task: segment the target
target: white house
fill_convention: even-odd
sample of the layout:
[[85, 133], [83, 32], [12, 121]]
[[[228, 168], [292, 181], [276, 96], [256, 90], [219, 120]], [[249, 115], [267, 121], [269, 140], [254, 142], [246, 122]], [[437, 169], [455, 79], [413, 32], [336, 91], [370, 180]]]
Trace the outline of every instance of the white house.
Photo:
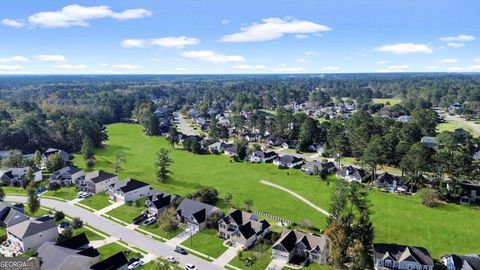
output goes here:
[[258, 150], [255, 150], [246, 157], [246, 160], [253, 163], [263, 163], [271, 161], [277, 157], [279, 156], [273, 151], [266, 152]]
[[284, 155], [274, 159], [273, 164], [279, 167], [284, 168], [293, 168], [302, 165], [304, 161], [302, 158], [299, 158], [295, 156], [289, 155]]
[[408, 270], [433, 270], [434, 263], [427, 250], [421, 247], [406, 246], [394, 244], [383, 244], [373, 244], [374, 264], [374, 268], [377, 270], [391, 269]]
[[353, 182], [353, 181], [361, 183], [368, 178], [368, 176], [364, 170], [359, 168], [356, 168], [351, 166], [347, 166], [342, 168], [336, 173], [337, 178], [345, 180], [349, 182]]
[[116, 175], [112, 174], [102, 171], [97, 170], [86, 174], [84, 179], [77, 181], [76, 185], [78, 190], [94, 193], [95, 194], [107, 191], [110, 185], [115, 185], [119, 179]]
[[84, 176], [85, 178], [85, 172], [82, 170], [76, 167], [70, 166], [65, 166], [65, 167], [53, 173], [52, 174], [50, 178], [50, 183], [56, 183], [67, 186], [75, 184], [77, 181], [81, 181]]
[[[0, 178], [1, 182], [5, 185], [21, 185], [24, 183], [26, 176], [27, 172], [30, 167], [24, 167], [22, 168], [10, 168], [5, 170], [1, 170], [0, 173]], [[34, 182], [39, 182], [43, 180], [43, 178], [42, 171], [37, 168], [33, 167], [31, 169], [33, 173], [34, 178]]]
[[319, 235], [309, 234], [294, 230], [286, 229], [282, 232], [281, 236], [272, 247], [272, 258], [275, 259], [287, 262], [287, 263], [291, 261], [293, 257], [301, 258], [305, 262], [312, 262], [326, 265], [329, 253], [328, 238], [324, 235]]
[[221, 214], [223, 212], [218, 208], [208, 204], [196, 201], [189, 199], [184, 199], [176, 209], [177, 219], [182, 222], [186, 223], [187, 226], [191, 231], [196, 232], [203, 230], [206, 226], [208, 218], [215, 213]]
[[31, 250], [36, 249], [42, 245], [46, 241], [56, 242], [59, 236], [57, 226], [54, 220], [48, 217], [42, 217], [35, 219], [30, 219], [14, 225], [7, 228], [7, 237], [14, 245], [18, 245], [23, 253]]
[[124, 203], [136, 201], [137, 200], [148, 196], [150, 192], [150, 188], [149, 184], [133, 179], [129, 178], [127, 180], [121, 181], [116, 182], [116, 184], [112, 185], [108, 188], [108, 193], [110, 200], [116, 202], [120, 202]]

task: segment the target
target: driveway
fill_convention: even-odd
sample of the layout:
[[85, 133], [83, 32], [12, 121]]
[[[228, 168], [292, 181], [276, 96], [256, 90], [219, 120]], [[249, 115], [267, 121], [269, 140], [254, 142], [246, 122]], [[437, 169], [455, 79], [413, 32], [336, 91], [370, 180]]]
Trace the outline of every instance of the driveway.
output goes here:
[[[102, 217], [82, 208], [63, 202], [51, 199], [41, 198], [41, 205], [50, 208], [62, 211], [67, 215], [81, 218], [84, 222], [92, 227], [97, 228], [120, 240], [122, 240], [129, 244], [133, 247], [137, 247], [147, 252], [160, 257], [173, 256], [179, 259], [181, 266], [185, 267], [185, 263], [191, 263], [195, 265], [201, 270], [219, 270], [224, 268], [192, 255], [180, 255], [174, 252], [172, 247], [151, 238], [138, 232], [129, 229], [121, 225]], [[5, 202], [6, 201], [26, 203], [28, 197], [22, 196], [6, 196]]]
[[[166, 242], [164, 243], [170, 246], [175, 247], [179, 245], [186, 240], [191, 236], [190, 230], [187, 227], [187, 229], [183, 231], [177, 235]], [[196, 233], [198, 232], [194, 232], [194, 234]]]
[[275, 259], [273, 259], [267, 267], [266, 270], [279, 270], [283, 269], [286, 264], [286, 262], [281, 260]]
[[194, 129], [190, 126], [188, 124], [184, 118], [180, 114], [180, 112], [175, 112], [173, 113], [174, 119], [174, 121], [177, 125], [180, 132], [188, 136], [191, 136], [198, 135]]

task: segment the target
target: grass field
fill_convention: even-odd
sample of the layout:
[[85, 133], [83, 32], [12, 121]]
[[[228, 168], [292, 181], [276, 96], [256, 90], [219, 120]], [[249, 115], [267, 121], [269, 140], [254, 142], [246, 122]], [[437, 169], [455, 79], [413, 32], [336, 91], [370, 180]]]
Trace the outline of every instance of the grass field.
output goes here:
[[377, 104], [386, 104], [387, 102], [391, 104], [392, 106], [400, 103], [403, 100], [400, 98], [374, 98], [372, 101]]
[[77, 191], [76, 191], [75, 187], [63, 187], [58, 190], [54, 191], [48, 191], [43, 194], [42, 195], [42, 196], [46, 196], [55, 197], [67, 200], [72, 200], [76, 198]]
[[[229, 263], [229, 264], [237, 267], [242, 269], [251, 270], [264, 270], [268, 266], [271, 261], [271, 248], [268, 246], [259, 244], [252, 250], [242, 251], [242, 261], [238, 255], [233, 259]], [[250, 257], [254, 257], [256, 258], [255, 262], [252, 266], [248, 267], [245, 264], [245, 260]]]
[[194, 235], [192, 240], [189, 238], [183, 242], [181, 244], [187, 247], [207, 255], [213, 258], [216, 258], [223, 254], [228, 248], [223, 245], [223, 241], [217, 236], [217, 231], [213, 229], [206, 229]]
[[144, 230], [152, 233], [166, 239], [170, 239], [177, 235], [183, 231], [183, 228], [181, 227], [177, 227], [174, 231], [168, 232], [161, 230], [156, 223], [155, 224], [149, 225], [142, 225], [140, 228]]
[[[97, 163], [95, 167], [111, 172], [110, 164], [104, 160], [113, 160], [117, 150], [124, 150], [127, 155], [127, 161], [123, 166], [124, 171], [119, 175], [124, 178], [128, 176], [148, 182], [154, 187], [163, 191], [181, 195], [185, 195], [201, 185], [217, 187], [221, 197], [228, 192], [233, 194], [232, 204], [241, 208], [245, 199], [252, 199], [254, 209], [299, 222], [306, 218], [311, 220], [314, 225], [322, 229], [325, 224], [325, 217], [303, 203], [279, 190], [258, 183], [264, 179], [295, 191], [322, 208], [328, 209], [336, 181], [324, 182], [315, 177], [306, 176], [298, 170], [280, 170], [271, 164], [232, 163], [229, 158], [219, 155], [196, 155], [180, 150], [174, 150], [169, 146], [164, 138], [148, 137], [143, 135], [142, 129], [139, 125], [115, 124], [107, 127], [109, 139], [105, 148], [96, 150]], [[427, 248], [434, 257], [438, 257], [444, 253], [480, 253], [480, 234], [473, 229], [480, 227], [480, 210], [460, 205], [448, 205], [433, 209], [423, 206], [418, 197], [407, 197], [371, 191], [369, 198], [372, 207], [372, 218], [375, 228], [376, 242], [393, 242], [423, 246]], [[171, 179], [166, 183], [157, 182], [155, 175], [155, 162], [157, 150], [162, 147], [169, 149], [174, 162], [171, 167]], [[76, 156], [75, 163], [81, 166], [84, 160]]]
[[145, 210], [145, 207], [142, 199], [142, 203], [140, 203], [138, 207], [136, 207], [134, 202], [132, 205], [123, 205], [116, 208], [106, 213], [108, 215], [110, 215], [116, 218], [128, 223], [128, 224], [132, 223], [133, 219], [141, 214], [142, 211]]
[[462, 128], [467, 131], [468, 131], [475, 137], [480, 137], [480, 133], [479, 133], [467, 125], [457, 122], [448, 120], [444, 122], [437, 125], [437, 132], [440, 133], [444, 131], [448, 131], [453, 132], [455, 129]]
[[77, 229], [74, 230], [74, 235], [79, 235], [77, 234], [85, 233], [85, 234], [90, 241], [98, 240], [102, 240], [105, 239], [104, 237], [84, 227]]
[[108, 206], [111, 204], [109, 200], [108, 199], [108, 195], [104, 192], [102, 193], [96, 194], [90, 197], [84, 199], [80, 201], [80, 203], [86, 206], [90, 207], [94, 209], [99, 210]]
[[100, 254], [100, 260], [103, 260], [119, 252], [125, 251], [128, 250], [128, 249], [122, 246], [117, 243], [114, 242], [112, 243], [102, 246], [98, 248], [97, 249]]

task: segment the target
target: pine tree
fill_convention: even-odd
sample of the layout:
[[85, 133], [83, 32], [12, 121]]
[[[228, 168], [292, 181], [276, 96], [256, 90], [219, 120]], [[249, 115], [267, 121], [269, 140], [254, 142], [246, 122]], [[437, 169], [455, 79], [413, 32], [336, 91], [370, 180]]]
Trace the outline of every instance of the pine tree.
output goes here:
[[169, 171], [169, 167], [172, 161], [170, 158], [168, 150], [167, 151], [165, 148], [161, 148], [158, 154], [158, 160], [157, 164], [158, 168], [157, 173], [157, 179], [161, 182], [163, 182], [167, 180]]

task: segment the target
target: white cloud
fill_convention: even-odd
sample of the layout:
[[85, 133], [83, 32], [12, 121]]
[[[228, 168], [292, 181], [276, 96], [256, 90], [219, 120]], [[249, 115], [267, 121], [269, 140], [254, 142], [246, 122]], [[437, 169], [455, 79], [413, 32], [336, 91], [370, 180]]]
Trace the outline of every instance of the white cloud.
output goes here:
[[447, 46], [451, 47], [456, 48], [464, 47], [466, 45], [462, 43], [453, 42], [449, 42], [448, 44], [447, 42]]
[[2, 19], [1, 23], [6, 26], [17, 28], [21, 28], [24, 27], [24, 22], [20, 20], [17, 20], [5, 18], [6, 19]]
[[317, 33], [332, 30], [327, 26], [315, 23], [310, 21], [300, 20], [293, 18], [287, 18], [283, 19], [279, 18], [266, 18], [260, 23], [255, 23], [241, 28], [241, 31], [233, 34], [223, 36], [221, 39], [222, 42], [257, 42], [273, 40], [280, 38], [286, 34], [304, 34]]
[[309, 62], [309, 60], [302, 58], [298, 59], [295, 61], [298, 63], [305, 63]]
[[314, 56], [312, 55], [317, 55], [318, 53], [314, 51], [309, 51], [305, 52], [305, 55]]
[[162, 38], [152, 39], [151, 42], [153, 45], [157, 45], [162, 47], [171, 48], [182, 48], [189, 45], [195, 45], [199, 43], [199, 40], [195, 38], [183, 36], [178, 36], [180, 37], [166, 37]]
[[199, 50], [197, 51], [188, 51], [182, 52], [182, 56], [186, 58], [189, 58], [202, 60], [214, 63], [239, 62], [244, 62], [245, 60], [243, 56], [235, 55], [224, 55], [218, 54], [213, 51], [207, 50]]
[[121, 12], [115, 12], [111, 10], [109, 6], [104, 5], [98, 6], [83, 6], [75, 4], [73, 5], [64, 6], [61, 10], [54, 11], [38, 12], [28, 17], [28, 21], [32, 26], [36, 26], [48, 28], [62, 28], [74, 26], [90, 26], [89, 21], [94, 19], [107, 18], [112, 18], [118, 20], [125, 20], [141, 18], [152, 15], [152, 12], [144, 9], [128, 9]]
[[0, 71], [7, 71], [18, 70], [24, 68], [20, 65], [0, 65]]
[[379, 70], [379, 72], [403, 72], [408, 70], [409, 68], [409, 66], [407, 65], [393, 65], [383, 69]]
[[480, 65], [471, 65], [473, 66], [463, 67], [457, 67], [459, 66], [452, 67], [448, 67], [447, 70], [449, 72], [479, 72], [480, 70]]
[[303, 68], [299, 67], [279, 67], [274, 69], [275, 72], [286, 73], [300, 73], [306, 71]]
[[469, 69], [476, 71], [480, 71], [480, 65], [472, 65], [474, 66], [470, 66]]
[[293, 36], [297, 39], [305, 39], [309, 38], [309, 36], [305, 34], [296, 34]]
[[466, 71], [466, 69], [462, 67], [448, 67], [446, 70], [449, 72], [459, 72]]
[[480, 58], [476, 58], [472, 61], [476, 62], [480, 62]]
[[121, 46], [126, 48], [141, 47], [145, 46], [146, 45], [146, 41], [141, 39], [126, 39], [121, 42]]
[[322, 70], [323, 71], [339, 71], [340, 69], [340, 67], [330, 66], [325, 66], [327, 67], [323, 67]]
[[387, 64], [390, 62], [385, 60], [379, 60], [381, 61], [377, 61], [376, 64], [382, 65]]
[[29, 60], [26, 57], [22, 56], [11, 56], [13, 57], [5, 58], [0, 58], [0, 63], [17, 62], [25, 62]]
[[77, 69], [84, 69], [88, 67], [85, 65], [75, 65], [65, 64], [61, 64], [59, 65], [54, 65], [53, 67], [57, 69], [70, 69], [68, 70]]
[[450, 42], [454, 41], [459, 42], [464, 42], [471, 41], [475, 40], [475, 37], [471, 35], [467, 35], [461, 34], [462, 35], [453, 36], [443, 37], [438, 40], [440, 40], [446, 42]]
[[231, 22], [227, 19], [224, 19], [220, 22], [225, 25], [230, 23]]
[[442, 59], [437, 62], [441, 63], [457, 63], [458, 61], [458, 59], [454, 58], [445, 58], [447, 59]]
[[237, 69], [256, 70], [261, 70], [266, 69], [266, 66], [264, 65], [235, 65], [237, 66], [232, 66]]
[[127, 64], [113, 64], [115, 65], [111, 65], [111, 67], [123, 69], [141, 69], [142, 67], [137, 65]]
[[382, 52], [386, 52], [396, 54], [411, 54], [418, 53], [429, 54], [433, 52], [433, 51], [430, 47], [425, 44], [405, 43], [400, 43], [398, 44], [391, 44], [382, 46], [378, 48], [376, 48], [376, 50]]
[[126, 39], [121, 42], [121, 46], [127, 48], [141, 47], [152, 46], [159, 46], [167, 48], [182, 48], [186, 46], [199, 44], [199, 40], [197, 38], [182, 36], [176, 37], [166, 37], [150, 39], [146, 40], [147, 39]]
[[180, 71], [187, 71], [190, 69], [183, 67], [178, 67], [176, 68], [175, 69], [175, 70]]
[[436, 69], [439, 67], [436, 65], [428, 65], [430, 66], [425, 66], [425, 69], [431, 69], [429, 70]]
[[48, 55], [42, 54], [44, 55], [37, 55], [34, 57], [41, 61], [54, 62], [62, 62], [66, 61], [66, 58], [62, 55]]

